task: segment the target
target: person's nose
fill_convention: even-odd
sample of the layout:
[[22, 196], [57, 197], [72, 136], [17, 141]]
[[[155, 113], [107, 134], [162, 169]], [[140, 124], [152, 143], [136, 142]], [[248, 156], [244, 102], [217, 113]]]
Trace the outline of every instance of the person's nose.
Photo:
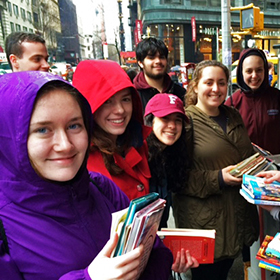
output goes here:
[[114, 106], [114, 113], [118, 114], [122, 114], [124, 112], [124, 108], [121, 102], [116, 102]]
[[72, 144], [66, 132], [67, 131], [62, 130], [55, 132], [54, 141], [54, 150], [59, 151], [67, 151], [71, 149], [72, 145]]
[[48, 62], [45, 60], [43, 60], [41, 66], [42, 69], [47, 72], [48, 71], [49, 71], [50, 66]]
[[257, 76], [257, 72], [255, 71], [252, 72], [252, 77], [256, 77]]
[[176, 126], [175, 121], [172, 120], [168, 122], [168, 127], [171, 129], [175, 129]]
[[219, 89], [219, 87], [217, 83], [213, 83], [212, 90], [213, 92], [217, 92]]

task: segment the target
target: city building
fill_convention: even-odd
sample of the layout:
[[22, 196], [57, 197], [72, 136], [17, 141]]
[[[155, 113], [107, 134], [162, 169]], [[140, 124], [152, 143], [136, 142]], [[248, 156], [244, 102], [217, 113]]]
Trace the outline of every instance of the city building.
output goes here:
[[[130, 0], [129, 7], [131, 11], [130, 16], [131, 24], [132, 28], [136, 28], [135, 24], [136, 20], [141, 20], [143, 25], [143, 31], [144, 36], [154, 36], [163, 40], [169, 48], [169, 65], [176, 65], [185, 62], [198, 62], [203, 59], [220, 59], [222, 50], [221, 25], [222, 20], [221, 11], [221, 7], [222, 1], [214, 0]], [[250, 0], [230, 0], [231, 7], [241, 7], [252, 3], [264, 12], [264, 30], [251, 34], [250, 33], [240, 32], [240, 11], [232, 11], [230, 14], [231, 18], [232, 38], [232, 61], [237, 60], [241, 50], [247, 47], [247, 43], [249, 39], [253, 40], [254, 45], [275, 54], [273, 47], [274, 44], [278, 44], [280, 40], [279, 22], [280, 0], [265, 1], [261, 0], [254, 1]], [[134, 45], [135, 43], [135, 32], [134, 34]]]
[[58, 0], [9, 0], [11, 1], [0, 0], [0, 19], [1, 23], [0, 28], [0, 51], [4, 50], [4, 46], [5, 38], [11, 33], [17, 31], [21, 31], [35, 33], [41, 35], [46, 41], [46, 45], [50, 54], [50, 60], [55, 59], [57, 44], [57, 36], [61, 31], [59, 12], [58, 5]]
[[72, 1], [73, 0], [58, 0], [61, 25], [61, 34], [58, 38], [57, 61], [65, 61], [69, 63], [75, 64], [79, 62], [81, 58], [80, 49], [79, 36], [77, 18], [76, 7]]

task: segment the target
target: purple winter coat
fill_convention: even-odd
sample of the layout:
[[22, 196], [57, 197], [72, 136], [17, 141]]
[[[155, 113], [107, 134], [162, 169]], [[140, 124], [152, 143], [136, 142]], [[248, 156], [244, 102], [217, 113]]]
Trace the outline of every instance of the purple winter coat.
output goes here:
[[[20, 72], [3, 75], [0, 80], [0, 218], [3, 222], [8, 244], [8, 250], [4, 250], [4, 243], [0, 235], [0, 280], [15, 280], [24, 279], [28, 280], [61, 279], [65, 280], [74, 279], [90, 279], [86, 269], [108, 240], [110, 235], [111, 213], [127, 207], [130, 202], [125, 194], [108, 178], [98, 173], [88, 173], [85, 167], [81, 168], [78, 175], [69, 183], [59, 183], [46, 181], [37, 175], [30, 163], [27, 150], [27, 141], [29, 125], [35, 98], [39, 89], [48, 82], [55, 81], [61, 79], [51, 74], [42, 72]], [[172, 260], [172, 255], [159, 239], [156, 239], [148, 264], [141, 278], [146, 280], [159, 279], [167, 279], [171, 268]], [[93, 179], [98, 187], [89, 181], [89, 176]], [[88, 119], [92, 115], [88, 112]]]

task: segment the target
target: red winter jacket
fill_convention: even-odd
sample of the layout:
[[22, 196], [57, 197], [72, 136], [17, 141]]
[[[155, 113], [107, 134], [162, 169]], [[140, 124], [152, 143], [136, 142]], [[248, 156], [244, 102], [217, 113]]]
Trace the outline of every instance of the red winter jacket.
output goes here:
[[132, 92], [133, 110], [132, 118], [134, 125], [140, 129], [135, 131], [140, 134], [136, 137], [141, 138], [141, 145], [131, 146], [124, 158], [116, 153], [113, 155], [115, 163], [124, 171], [118, 175], [110, 174], [105, 165], [102, 154], [99, 150], [92, 151], [89, 156], [87, 168], [91, 171], [99, 172], [112, 179], [129, 198], [133, 199], [149, 193], [149, 178], [151, 177], [148, 162], [148, 149], [146, 139], [152, 129], [144, 126], [143, 127], [142, 105], [138, 94], [134, 86], [125, 71], [116, 63], [112, 61], [107, 61], [90, 60], [79, 63], [74, 75], [73, 84], [89, 101], [93, 113], [107, 100], [120, 90], [130, 87]]

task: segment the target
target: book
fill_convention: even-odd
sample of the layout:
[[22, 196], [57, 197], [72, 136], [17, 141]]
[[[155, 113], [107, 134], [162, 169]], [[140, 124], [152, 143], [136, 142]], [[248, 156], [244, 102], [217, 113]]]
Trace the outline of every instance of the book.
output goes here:
[[257, 152], [253, 155], [237, 164], [230, 172], [231, 175], [239, 178], [240, 177], [244, 174], [249, 174], [254, 175], [261, 171], [263, 171], [269, 168], [273, 163], [273, 161], [269, 161], [268, 159]]
[[[144, 252], [140, 258], [139, 272], [135, 279], [138, 279], [146, 266], [156, 237], [156, 235], [161, 219], [166, 202], [164, 199], [158, 198], [160, 196], [156, 193], [152, 193], [142, 197], [131, 201], [129, 206], [127, 209], [121, 210], [112, 214], [111, 235], [117, 232], [120, 233], [118, 242], [115, 250], [112, 254], [111, 257], [119, 256], [124, 254], [143, 244], [144, 248]], [[116, 250], [119, 244], [118, 253]]]
[[266, 250], [268, 245], [273, 239], [273, 237], [268, 235], [266, 235], [257, 253], [256, 258], [256, 259], [265, 261], [265, 262], [276, 265], [280, 266], [280, 259], [276, 258], [272, 256], [270, 256], [266, 254]]
[[280, 183], [275, 181], [275, 182], [268, 184], [264, 183], [265, 178], [262, 178], [245, 174], [244, 176], [243, 174], [242, 184], [242, 188], [246, 191], [247, 191], [249, 195], [253, 198], [257, 199], [272, 200], [280, 201]]
[[145, 234], [143, 231], [145, 228], [146, 232], [149, 227], [150, 227], [149, 222], [150, 224], [152, 220], [153, 226], [159, 227], [159, 223], [161, 218], [156, 217], [159, 215], [162, 216], [163, 209], [166, 202], [164, 199], [157, 199], [157, 200], [153, 202], [137, 212], [135, 214], [134, 218], [128, 238], [129, 239], [126, 243], [124, 251], [126, 253], [130, 251], [139, 246], [142, 240], [142, 238]]
[[260, 268], [262, 268], [275, 272], [280, 274], [280, 266], [276, 266], [276, 265], [270, 263], [263, 260], [260, 260], [259, 265]]
[[117, 256], [122, 255], [125, 243], [125, 239], [127, 236], [127, 231], [129, 227], [133, 220], [135, 213], [149, 204], [159, 198], [159, 194], [154, 192], [135, 199], [131, 201], [127, 212], [125, 220], [120, 233], [118, 242], [116, 248], [114, 252], [114, 256]]
[[280, 259], [280, 233], [278, 232], [267, 246], [266, 251], [266, 255]]
[[157, 232], [158, 236], [162, 239], [163, 243], [170, 249], [173, 255], [174, 261], [176, 258], [178, 250], [179, 252], [183, 247], [185, 250], [189, 250], [190, 254], [201, 264], [214, 263], [215, 236], [216, 230], [196, 229], [181, 229], [167, 228], [163, 228]]
[[249, 203], [257, 205], [267, 205], [276, 206], [280, 206], [280, 201], [271, 200], [257, 199], [254, 198], [249, 195], [247, 191], [245, 191], [242, 187], [239, 191], [239, 192]]

